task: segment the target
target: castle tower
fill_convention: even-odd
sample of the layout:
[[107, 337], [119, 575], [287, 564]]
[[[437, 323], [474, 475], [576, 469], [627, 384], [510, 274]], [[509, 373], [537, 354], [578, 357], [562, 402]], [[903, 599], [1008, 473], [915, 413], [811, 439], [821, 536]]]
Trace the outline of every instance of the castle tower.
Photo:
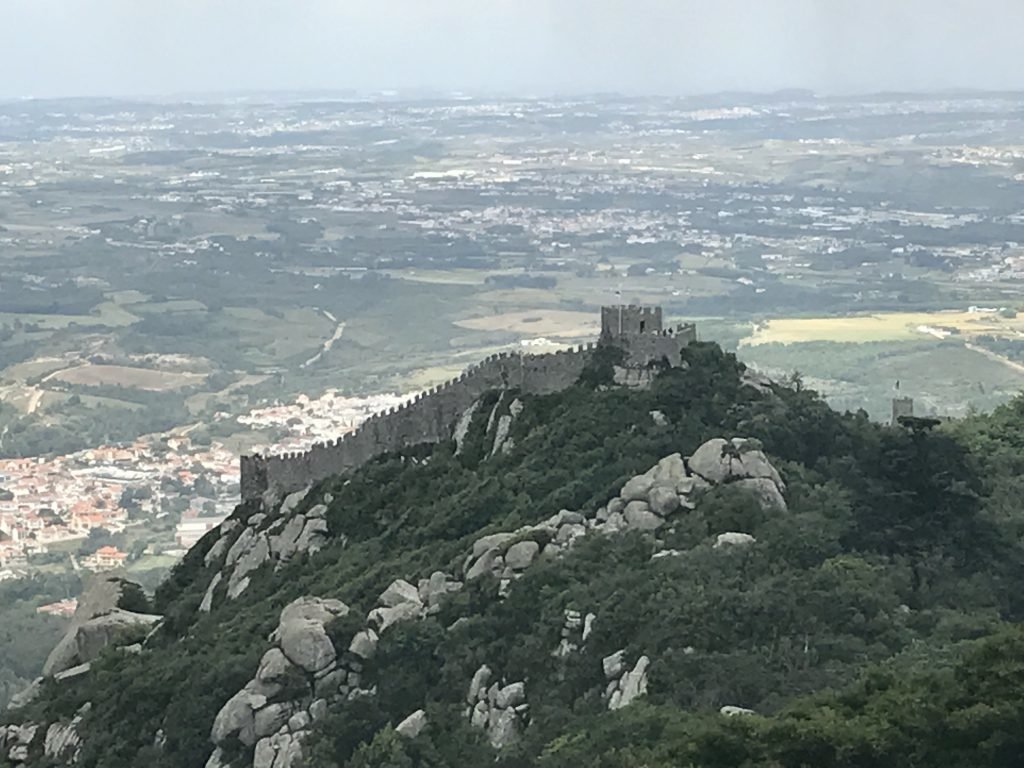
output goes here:
[[899, 419], [903, 417], [914, 417], [914, 402], [913, 398], [907, 397], [898, 397], [892, 399], [892, 414], [891, 425], [895, 426], [899, 424]]
[[628, 368], [637, 369], [666, 364], [677, 367], [681, 361], [681, 349], [696, 340], [696, 327], [691, 324], [665, 329], [663, 322], [663, 312], [660, 306], [615, 305], [601, 307], [601, 343], [617, 347], [625, 351], [624, 365]]
[[601, 310], [601, 337], [605, 340], [645, 334], [659, 335], [663, 329], [662, 308], [630, 305], [618, 305], [614, 306], [603, 306]]

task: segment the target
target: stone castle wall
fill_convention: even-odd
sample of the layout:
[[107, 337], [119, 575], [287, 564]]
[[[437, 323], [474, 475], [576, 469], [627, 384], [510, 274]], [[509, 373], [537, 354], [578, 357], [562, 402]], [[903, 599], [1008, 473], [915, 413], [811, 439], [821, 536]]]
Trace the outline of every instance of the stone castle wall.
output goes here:
[[697, 340], [696, 326], [692, 325], [680, 325], [676, 328], [653, 333], [624, 335], [611, 341], [627, 353], [624, 362], [627, 367], [642, 368], [666, 359], [673, 368], [681, 363], [681, 350]]
[[616, 305], [601, 307], [601, 334], [603, 338], [616, 338], [629, 335], [660, 333], [663, 329], [663, 316], [661, 307], [654, 307], [634, 305]]
[[353, 432], [335, 441], [317, 445], [306, 452], [267, 457], [259, 456], [243, 456], [241, 460], [241, 495], [243, 500], [257, 499], [269, 489], [280, 495], [300, 489], [325, 478], [357, 468], [375, 456], [425, 442], [439, 442], [451, 438], [455, 422], [484, 393], [497, 389], [518, 389], [527, 394], [548, 394], [563, 390], [576, 382], [596, 345], [592, 343], [574, 349], [539, 355], [523, 355], [512, 353], [492, 355], [451, 381], [420, 394], [406, 404], [372, 416]]

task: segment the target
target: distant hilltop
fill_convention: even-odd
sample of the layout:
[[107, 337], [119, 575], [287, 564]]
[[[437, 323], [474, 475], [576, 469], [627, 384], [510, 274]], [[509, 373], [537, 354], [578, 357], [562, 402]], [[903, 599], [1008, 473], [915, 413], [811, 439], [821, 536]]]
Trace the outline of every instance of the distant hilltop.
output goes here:
[[276, 496], [296, 491], [326, 478], [357, 468], [378, 454], [394, 452], [413, 445], [451, 439], [462, 421], [469, 421], [483, 393], [493, 390], [517, 389], [526, 394], [549, 394], [565, 389], [577, 381], [595, 349], [602, 345], [618, 347], [624, 353], [621, 365], [615, 367], [615, 382], [624, 386], [645, 386], [653, 378], [655, 365], [679, 366], [682, 348], [697, 340], [696, 324], [682, 324], [672, 328], [664, 328], [662, 307], [618, 305], [601, 308], [601, 333], [598, 341], [553, 353], [542, 354], [502, 353], [490, 356], [448, 382], [420, 394], [406, 404], [371, 416], [356, 430], [336, 440], [315, 445], [309, 451], [276, 456], [248, 455], [240, 458], [242, 502], [260, 498], [269, 492]]

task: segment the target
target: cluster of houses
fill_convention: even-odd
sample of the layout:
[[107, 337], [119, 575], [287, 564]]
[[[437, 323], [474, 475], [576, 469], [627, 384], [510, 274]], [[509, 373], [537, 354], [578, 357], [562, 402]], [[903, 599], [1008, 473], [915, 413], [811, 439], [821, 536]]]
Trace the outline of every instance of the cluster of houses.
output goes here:
[[[186, 551], [203, 533], [218, 524], [236, 503], [238, 477], [237, 456], [220, 446], [193, 448], [187, 438], [172, 438], [159, 441], [140, 440], [128, 445], [100, 447], [68, 455], [0, 460], [0, 579], [19, 575], [33, 555], [78, 549], [60, 545], [87, 539], [94, 529], [116, 534], [167, 515], [170, 499], [188, 497], [190, 503], [183, 509], [176, 509], [181, 521], [175, 536], [175, 546]], [[123, 567], [129, 555], [110, 544], [106, 544], [78, 559], [77, 566], [97, 571]], [[192, 493], [200, 477], [203, 482], [203, 495]]]

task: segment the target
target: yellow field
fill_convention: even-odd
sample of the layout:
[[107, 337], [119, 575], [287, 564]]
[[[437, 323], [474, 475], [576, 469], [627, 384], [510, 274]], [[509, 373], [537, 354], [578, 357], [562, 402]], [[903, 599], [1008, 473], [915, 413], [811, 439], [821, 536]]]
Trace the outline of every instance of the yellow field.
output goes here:
[[482, 331], [507, 331], [530, 337], [558, 337], [563, 338], [596, 337], [600, 331], [599, 320], [595, 313], [544, 309], [504, 313], [458, 321], [456, 325], [465, 328]]
[[741, 345], [754, 345], [772, 343], [784, 344], [815, 341], [856, 342], [933, 339], [940, 335], [927, 329], [956, 328], [963, 338], [981, 334], [1016, 337], [1024, 334], [1024, 318], [1006, 319], [995, 313], [976, 313], [954, 310], [935, 312], [883, 313], [840, 317], [814, 318], [789, 318], [773, 319], [755, 328], [750, 336], [741, 341]]

